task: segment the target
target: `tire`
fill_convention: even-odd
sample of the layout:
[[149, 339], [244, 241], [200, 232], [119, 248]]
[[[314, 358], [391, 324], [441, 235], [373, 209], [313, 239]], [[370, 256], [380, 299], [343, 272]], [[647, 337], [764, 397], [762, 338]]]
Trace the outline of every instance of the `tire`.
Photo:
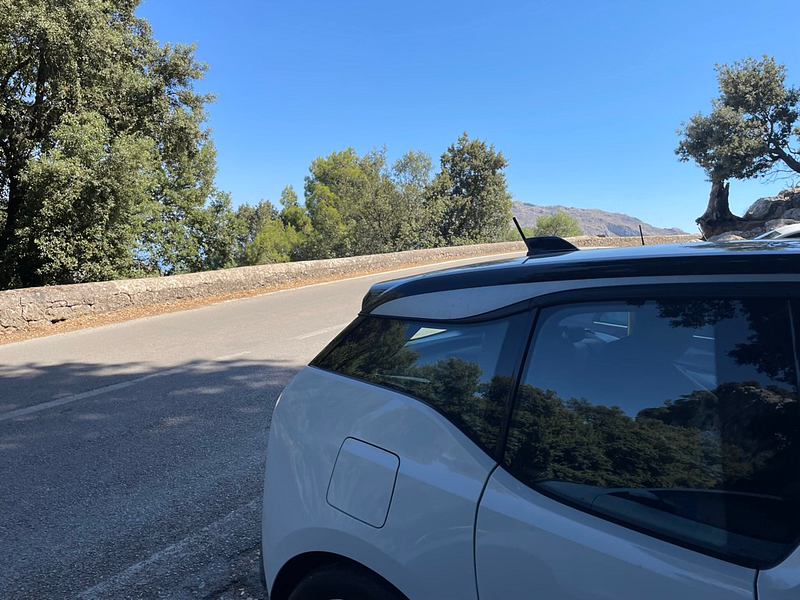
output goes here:
[[303, 579], [289, 596], [289, 600], [406, 600], [405, 597], [378, 576], [366, 570], [347, 564], [333, 564], [325, 567], [308, 575]]

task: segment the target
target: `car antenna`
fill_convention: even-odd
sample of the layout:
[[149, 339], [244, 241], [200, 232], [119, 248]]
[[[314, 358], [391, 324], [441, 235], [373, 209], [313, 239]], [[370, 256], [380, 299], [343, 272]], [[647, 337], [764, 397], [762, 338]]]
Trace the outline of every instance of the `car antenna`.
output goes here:
[[513, 215], [512, 219], [522, 239], [526, 244], [527, 247], [527, 238], [516, 217], [514, 216]]
[[645, 245], [642, 228], [641, 224], [639, 224], [639, 228], [641, 241], [643, 246]]
[[565, 252], [571, 252], [579, 249], [569, 242], [558, 236], [546, 236], [526, 237], [526, 236], [516, 217], [511, 217], [528, 250], [527, 256], [533, 256]]

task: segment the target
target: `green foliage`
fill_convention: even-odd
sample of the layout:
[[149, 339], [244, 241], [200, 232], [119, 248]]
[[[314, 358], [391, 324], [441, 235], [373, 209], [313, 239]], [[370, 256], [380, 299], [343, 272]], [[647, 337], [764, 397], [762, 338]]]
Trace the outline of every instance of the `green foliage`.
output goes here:
[[507, 165], [506, 159], [490, 145], [481, 140], [471, 140], [465, 132], [441, 157], [441, 172], [435, 176], [428, 190], [427, 201], [433, 224], [438, 230], [437, 243], [448, 245], [501, 241], [506, 236], [510, 219], [511, 196], [508, 191], [503, 170]]
[[558, 211], [551, 215], [543, 215], [537, 218], [536, 225], [533, 231], [533, 236], [552, 236], [569, 237], [580, 236], [582, 233], [577, 219], [562, 211]]
[[231, 264], [230, 203], [212, 188], [217, 159], [205, 125], [204, 105], [213, 98], [193, 92], [192, 83], [203, 76], [206, 66], [195, 60], [193, 46], [157, 44], [146, 21], [135, 16], [137, 0], [27, 0], [0, 0], [0, 257], [0, 288], [86, 281], [148, 273], [173, 273]]
[[245, 247], [245, 257], [244, 264], [251, 265], [284, 262], [291, 261], [293, 249], [299, 245], [301, 235], [290, 225], [286, 226], [280, 218], [273, 218], [266, 221], [251, 243]]
[[304, 253], [319, 258], [327, 258], [395, 251], [406, 247], [423, 224], [420, 220], [423, 211], [420, 189], [425, 187], [421, 180], [425, 175], [425, 155], [408, 154], [392, 169], [388, 168], [385, 149], [375, 150], [360, 158], [352, 148], [313, 160], [305, 184], [305, 203], [312, 231]]
[[230, 195], [215, 190], [210, 197], [207, 207], [197, 207], [195, 211], [197, 253], [186, 257], [185, 265], [189, 271], [197, 271], [229, 268], [237, 265], [236, 246], [238, 239], [241, 234], [241, 223], [237, 218], [231, 207]]
[[416, 249], [433, 247], [436, 243], [436, 231], [433, 214], [427, 200], [426, 193], [430, 183], [433, 166], [430, 156], [423, 152], [409, 151], [393, 164], [390, 177], [396, 188], [402, 213], [399, 225], [395, 234], [398, 249]]
[[786, 67], [765, 55], [760, 61], [750, 58], [716, 67], [720, 95], [712, 101], [712, 111], [709, 115], [695, 114], [678, 132], [682, 138], [676, 151], [681, 161], [693, 160], [703, 168], [711, 181], [720, 183], [730, 179], [746, 179], [773, 173], [778, 169], [789, 169], [800, 174], [800, 152], [790, 146], [800, 135], [798, 124], [800, 104], [800, 90], [786, 85]]
[[206, 121], [205, 105], [214, 97], [194, 92], [193, 84], [205, 74], [206, 66], [196, 60], [192, 46], [157, 43], [146, 21], [135, 16], [138, 0], [0, 0], [0, 288], [105, 280], [122, 277], [172, 274], [242, 265], [367, 254], [501, 239], [509, 216], [510, 198], [503, 173], [507, 160], [486, 142], [462, 136], [441, 156], [442, 171], [431, 181], [432, 161], [426, 153], [410, 151], [390, 165], [384, 148], [360, 156], [351, 148], [314, 159], [305, 180], [303, 205], [290, 185], [282, 191], [279, 210], [267, 202], [232, 209], [230, 197], [215, 188], [216, 153]]
[[506, 164], [505, 158], [484, 142], [477, 140], [470, 141], [465, 134], [442, 157], [443, 172], [431, 181], [432, 161], [424, 152], [409, 151], [390, 165], [385, 148], [376, 149], [360, 157], [352, 147], [312, 160], [304, 185], [305, 203], [302, 207], [291, 185], [283, 190], [280, 201], [283, 208], [276, 214], [273, 208], [241, 206], [236, 213], [243, 232], [239, 239], [238, 264], [248, 265], [279, 261], [331, 258], [433, 247], [442, 244], [472, 243], [502, 240], [510, 210], [510, 199], [501, 170]]
[[19, 253], [19, 265], [34, 273], [45, 282], [77, 282], [101, 280], [140, 273], [131, 262], [131, 250], [151, 201], [147, 192], [155, 176], [157, 161], [152, 141], [127, 134], [113, 136], [98, 113], [66, 114], [52, 132], [53, 148], [36, 160], [29, 161], [20, 175], [20, 181], [27, 191], [26, 205], [28, 210], [17, 217], [18, 237], [26, 243], [13, 246]]
[[247, 249], [255, 240], [260, 231], [272, 220], [278, 217], [277, 209], [268, 201], [263, 200], [254, 206], [245, 203], [238, 207], [234, 216], [234, 221], [238, 224], [235, 255], [238, 266], [256, 264], [247, 258]]

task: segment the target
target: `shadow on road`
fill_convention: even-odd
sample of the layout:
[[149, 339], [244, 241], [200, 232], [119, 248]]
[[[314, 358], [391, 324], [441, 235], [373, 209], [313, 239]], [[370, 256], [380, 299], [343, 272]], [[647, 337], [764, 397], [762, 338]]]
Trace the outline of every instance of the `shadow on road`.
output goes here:
[[[71, 362], [55, 366], [32, 363], [13, 367], [0, 365], [0, 420], [0, 432], [0, 544], [2, 593], [15, 598], [68, 597], [209, 597], [207, 592], [231, 589], [234, 584], [254, 581], [252, 556], [257, 554], [260, 508], [248, 509], [259, 504], [269, 425], [276, 398], [301, 365], [233, 357], [226, 360], [188, 362], [164, 369], [141, 363], [114, 365]], [[231, 528], [216, 526], [226, 518], [236, 527], [237, 535], [230, 535]]]

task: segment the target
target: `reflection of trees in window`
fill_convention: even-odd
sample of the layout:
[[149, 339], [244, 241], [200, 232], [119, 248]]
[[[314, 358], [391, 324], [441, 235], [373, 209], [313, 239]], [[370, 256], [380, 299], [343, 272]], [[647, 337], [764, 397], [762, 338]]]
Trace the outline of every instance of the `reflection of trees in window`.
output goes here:
[[800, 408], [794, 393], [777, 386], [760, 387], [757, 382], [729, 382], [719, 386], [711, 393], [699, 391], [659, 408], [646, 409], [640, 412], [638, 418], [657, 420], [672, 427], [678, 427], [714, 433], [721, 440], [719, 462], [726, 489], [800, 498]]
[[671, 426], [654, 419], [633, 419], [616, 407], [596, 406], [585, 400], [572, 399], [565, 402], [552, 391], [525, 385], [519, 389], [512, 428], [508, 443], [507, 459], [513, 470], [520, 473], [527, 482], [552, 479], [605, 487], [716, 487], [720, 477], [717, 458], [718, 444], [714, 436], [704, 435], [703, 431]]
[[711, 392], [698, 391], [661, 407], [644, 409], [633, 419], [617, 407], [596, 406], [584, 399], [563, 401], [552, 391], [526, 385], [520, 386], [506, 456], [509, 467], [526, 481], [558, 480], [604, 487], [721, 489], [779, 496], [800, 503], [800, 446], [800, 412], [793, 393], [777, 387], [761, 388], [756, 382], [725, 383]]
[[[403, 321], [386, 319], [366, 319], [317, 364], [323, 368], [395, 389], [412, 395], [428, 403], [442, 413], [453, 423], [487, 450], [492, 450], [496, 445], [512, 381], [506, 376], [494, 376], [487, 383], [481, 366], [476, 362], [452, 356], [425, 363], [425, 349], [413, 350], [406, 345], [420, 326]], [[499, 348], [484, 348], [484, 354], [499, 353]], [[430, 339], [435, 346], [435, 333]]]
[[419, 358], [419, 353], [405, 347], [407, 340], [407, 323], [401, 321], [381, 319], [367, 319], [361, 323], [326, 356], [319, 362], [319, 366], [343, 374], [375, 381], [379, 373], [390, 373], [407, 368]]

